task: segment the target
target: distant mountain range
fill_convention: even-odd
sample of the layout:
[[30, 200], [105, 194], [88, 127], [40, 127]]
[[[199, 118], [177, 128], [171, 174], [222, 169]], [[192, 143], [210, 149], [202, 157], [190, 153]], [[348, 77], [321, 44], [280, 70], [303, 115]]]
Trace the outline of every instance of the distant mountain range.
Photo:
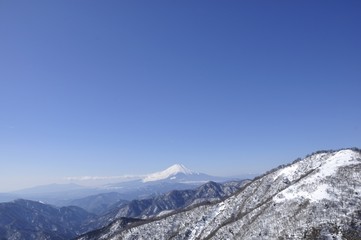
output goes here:
[[93, 195], [97, 195], [106, 193], [109, 196], [103, 195], [103, 197], [108, 199], [108, 204], [115, 203], [110, 200], [110, 192], [119, 199], [123, 199], [128, 200], [153, 197], [160, 194], [173, 190], [191, 189], [209, 181], [222, 182], [231, 180], [233, 178], [217, 177], [195, 172], [180, 164], [176, 164], [162, 171], [150, 174], [136, 180], [135, 180], [103, 185], [98, 187], [85, 187], [74, 183], [66, 184], [53, 184], [35, 187], [21, 190], [5, 194], [0, 194], [0, 201], [10, 201], [20, 198], [43, 202], [59, 206], [65, 206], [73, 203], [74, 200], [87, 197]]
[[308, 156], [302, 160], [298, 160], [289, 165], [274, 169], [248, 183], [230, 197], [218, 202], [203, 203], [171, 213], [145, 220], [116, 219], [108, 226], [80, 237], [79, 240], [102, 239], [225, 239], [247, 240], [252, 239], [278, 240], [295, 239], [343, 239], [350, 240], [361, 239], [361, 149], [344, 149], [337, 151], [320, 151]]

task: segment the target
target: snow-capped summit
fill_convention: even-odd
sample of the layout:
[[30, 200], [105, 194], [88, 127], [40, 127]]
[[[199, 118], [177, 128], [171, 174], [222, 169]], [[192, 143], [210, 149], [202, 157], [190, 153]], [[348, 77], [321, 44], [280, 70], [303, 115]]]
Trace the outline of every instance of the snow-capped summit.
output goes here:
[[139, 198], [143, 198], [151, 195], [164, 193], [171, 190], [176, 190], [191, 189], [210, 181], [219, 182], [223, 182], [235, 179], [224, 177], [219, 177], [193, 171], [181, 164], [175, 164], [162, 171], [157, 172], [146, 175], [136, 180], [126, 182], [122, 182], [111, 184], [104, 186], [108, 189], [111, 189], [118, 192], [125, 193], [131, 197], [130, 199]]
[[177, 177], [175, 176], [179, 174], [186, 175], [199, 175], [199, 173], [193, 171], [185, 167], [184, 165], [180, 164], [175, 164], [170, 167], [164, 170], [165, 171], [158, 172], [151, 174], [147, 175], [142, 181], [145, 182], [149, 182], [162, 180], [170, 178], [171, 179]]

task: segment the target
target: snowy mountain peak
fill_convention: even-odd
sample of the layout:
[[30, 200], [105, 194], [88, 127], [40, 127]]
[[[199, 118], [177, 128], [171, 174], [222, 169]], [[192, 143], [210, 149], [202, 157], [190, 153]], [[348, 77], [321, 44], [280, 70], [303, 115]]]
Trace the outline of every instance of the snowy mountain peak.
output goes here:
[[171, 172], [176, 174], [177, 173], [183, 173], [188, 175], [191, 174], [192, 174], [196, 173], [191, 170], [185, 167], [184, 165], [180, 164], [175, 164], [165, 170], [166, 171]]
[[147, 176], [143, 179], [143, 182], [148, 182], [161, 180], [169, 178], [178, 174], [183, 174], [188, 175], [199, 174], [195, 172], [194, 172], [183, 165], [181, 164], [175, 164], [170, 167], [166, 169], [163, 171], [154, 173]]

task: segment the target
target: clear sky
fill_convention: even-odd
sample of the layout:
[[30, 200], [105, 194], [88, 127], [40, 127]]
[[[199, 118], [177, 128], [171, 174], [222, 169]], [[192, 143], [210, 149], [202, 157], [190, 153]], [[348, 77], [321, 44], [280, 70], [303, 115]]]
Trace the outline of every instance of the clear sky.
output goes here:
[[143, 174], [161, 170], [175, 163], [181, 163], [193, 170], [210, 174], [224, 176], [265, 171], [317, 150], [361, 146], [361, 1], [285, 1], [248, 1], [178, 0], [172, 1], [108, 0], [102, 1], [86, 0], [38, 1], [0, 0], [0, 192], [40, 184], [58, 182], [68, 176], [116, 176], [126, 174]]

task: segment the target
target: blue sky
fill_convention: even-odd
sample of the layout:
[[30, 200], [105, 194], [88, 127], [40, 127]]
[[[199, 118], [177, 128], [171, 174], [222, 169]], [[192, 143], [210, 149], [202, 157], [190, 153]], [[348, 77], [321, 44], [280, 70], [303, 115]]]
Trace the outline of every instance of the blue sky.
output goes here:
[[110, 176], [128, 174], [145, 174], [163, 169], [175, 163], [181, 163], [196, 171], [223, 176], [265, 171], [317, 150], [361, 146], [361, 30], [361, 1], [102, 1], [84, 0], [70, 1], [6, 1], [0, 0], [0, 172], [0, 192], [40, 184], [58, 182], [69, 176]]

